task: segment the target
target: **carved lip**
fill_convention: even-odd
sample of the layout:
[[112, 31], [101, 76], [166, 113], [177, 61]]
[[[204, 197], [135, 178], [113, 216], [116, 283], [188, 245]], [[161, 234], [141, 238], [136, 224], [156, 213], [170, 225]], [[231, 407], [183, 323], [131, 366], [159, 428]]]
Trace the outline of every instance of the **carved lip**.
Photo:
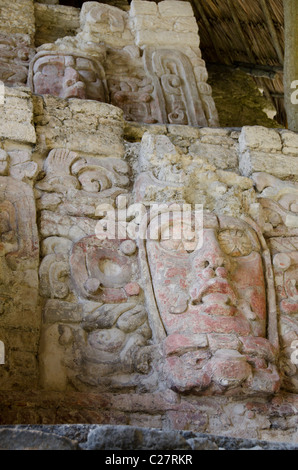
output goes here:
[[86, 87], [85, 83], [81, 81], [77, 81], [77, 82], [72, 83], [66, 87], [65, 92], [64, 91], [65, 98], [74, 97], [78, 97], [76, 96], [83, 97], [81, 96], [85, 95]]
[[224, 279], [213, 278], [201, 286], [196, 296], [192, 300], [192, 305], [198, 305], [203, 303], [209, 305], [216, 304], [227, 305], [236, 307], [237, 302], [237, 298], [235, 293], [230, 284]]

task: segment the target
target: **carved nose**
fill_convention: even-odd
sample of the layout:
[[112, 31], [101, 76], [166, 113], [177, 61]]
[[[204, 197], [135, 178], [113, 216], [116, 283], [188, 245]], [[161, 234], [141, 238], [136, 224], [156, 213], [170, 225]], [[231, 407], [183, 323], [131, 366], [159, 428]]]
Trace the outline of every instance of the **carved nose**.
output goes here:
[[209, 265], [204, 269], [202, 274], [205, 279], [210, 279], [214, 277], [227, 278], [228, 276], [228, 271], [226, 267], [225, 266], [225, 261], [223, 260], [219, 265], [218, 267]]
[[209, 233], [207, 238], [206, 236], [206, 244], [197, 253], [193, 261], [193, 271], [196, 277], [201, 277], [202, 276], [206, 279], [210, 279], [214, 277], [227, 278], [230, 267], [230, 262], [229, 258], [223, 251], [218, 241], [215, 233]]
[[80, 78], [79, 73], [75, 69], [71, 67], [67, 67], [65, 71], [64, 78], [64, 82], [66, 86], [71, 86], [75, 84], [76, 82], [80, 81]]

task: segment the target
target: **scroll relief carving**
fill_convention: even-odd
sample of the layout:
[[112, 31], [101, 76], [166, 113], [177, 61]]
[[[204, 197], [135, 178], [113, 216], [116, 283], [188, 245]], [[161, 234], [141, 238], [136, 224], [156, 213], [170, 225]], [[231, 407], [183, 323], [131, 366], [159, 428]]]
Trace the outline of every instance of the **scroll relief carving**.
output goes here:
[[[137, 257], [137, 247], [134, 241], [129, 239], [113, 240], [101, 240], [96, 235], [96, 225], [103, 209], [117, 205], [117, 198], [127, 192], [129, 183], [129, 170], [127, 164], [119, 159], [107, 158], [81, 157], [74, 152], [62, 149], [57, 149], [50, 152], [44, 164], [45, 176], [36, 186], [40, 193], [41, 226], [43, 259], [40, 268], [41, 293], [45, 299], [43, 332], [41, 344], [41, 351], [44, 385], [60, 389], [70, 387], [80, 391], [92, 387], [100, 389], [137, 386], [141, 375], [149, 370], [148, 361], [140, 348], [146, 346], [151, 335], [139, 280]], [[50, 349], [55, 347], [56, 360], [48, 360]]]
[[[5, 343], [6, 351], [5, 368], [1, 372], [0, 382], [9, 387], [10, 379], [13, 383], [18, 382], [19, 364], [14, 363], [14, 357], [22, 352], [19, 344], [16, 345], [15, 328], [24, 329], [32, 328], [34, 330], [38, 316], [38, 283], [39, 241], [37, 231], [35, 206], [33, 193], [30, 187], [26, 184], [8, 176], [0, 176], [0, 329], [1, 337]], [[32, 355], [36, 354], [35, 350]]]
[[30, 36], [19, 34], [10, 35], [0, 34], [0, 45], [1, 49], [0, 68], [0, 80], [9, 86], [14, 85], [25, 85], [27, 81], [29, 65], [30, 60], [34, 57], [35, 51], [31, 44]]
[[150, 124], [158, 122], [158, 111], [156, 108], [156, 101], [153, 96], [154, 87], [152, 79], [145, 73], [140, 49], [136, 46], [127, 46], [120, 50], [109, 48], [107, 52], [106, 72], [110, 96], [111, 104], [119, 107], [123, 110], [125, 119], [131, 121], [144, 122]]
[[264, 173], [254, 173], [253, 178], [260, 193], [259, 198], [261, 207], [260, 218], [264, 225], [264, 230], [269, 239], [269, 244], [272, 256], [275, 281], [276, 294], [280, 315], [279, 324], [281, 344], [281, 369], [283, 373], [283, 387], [292, 392], [298, 392], [298, 374], [296, 362], [293, 358], [298, 338], [298, 187], [297, 183], [282, 180]]
[[181, 52], [168, 49], [155, 49], [149, 48], [145, 50], [145, 66], [148, 73], [152, 78], [154, 84], [156, 99], [160, 112], [159, 122], [174, 124], [179, 124], [197, 126], [208, 126], [206, 117], [204, 113], [203, 104], [198, 91], [192, 66], [187, 56]]

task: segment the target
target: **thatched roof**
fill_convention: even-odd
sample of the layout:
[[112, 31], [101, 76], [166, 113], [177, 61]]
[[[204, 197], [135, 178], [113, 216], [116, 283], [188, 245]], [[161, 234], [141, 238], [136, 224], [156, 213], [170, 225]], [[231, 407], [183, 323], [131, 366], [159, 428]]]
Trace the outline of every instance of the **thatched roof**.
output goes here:
[[277, 110], [278, 121], [286, 125], [286, 116], [283, 95], [284, 91], [283, 84], [284, 28], [283, 0], [191, 0], [198, 23], [200, 31], [202, 56], [207, 63], [211, 63], [225, 65], [231, 67], [237, 67], [251, 74], [254, 78], [259, 88], [263, 89], [266, 96], [274, 105]]

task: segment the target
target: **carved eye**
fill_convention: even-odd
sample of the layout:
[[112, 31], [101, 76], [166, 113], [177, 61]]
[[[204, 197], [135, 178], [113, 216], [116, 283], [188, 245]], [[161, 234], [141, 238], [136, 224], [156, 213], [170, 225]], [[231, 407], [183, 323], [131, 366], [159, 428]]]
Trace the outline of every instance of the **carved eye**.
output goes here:
[[196, 235], [192, 232], [190, 227], [186, 226], [180, 226], [180, 224], [173, 224], [167, 229], [161, 231], [160, 238], [160, 246], [164, 249], [173, 253], [181, 254], [185, 253], [185, 254], [193, 252], [196, 248], [198, 244], [198, 239]]
[[48, 76], [55, 76], [60, 74], [61, 76], [61, 71], [59, 71], [59, 65], [61, 64], [57, 64], [51, 63], [52, 64], [48, 64], [42, 67], [42, 74]]
[[244, 256], [248, 256], [253, 250], [253, 244], [250, 238], [244, 231], [237, 229], [226, 229], [228, 230], [221, 231], [218, 235], [218, 240], [224, 252], [229, 255], [235, 257]]

